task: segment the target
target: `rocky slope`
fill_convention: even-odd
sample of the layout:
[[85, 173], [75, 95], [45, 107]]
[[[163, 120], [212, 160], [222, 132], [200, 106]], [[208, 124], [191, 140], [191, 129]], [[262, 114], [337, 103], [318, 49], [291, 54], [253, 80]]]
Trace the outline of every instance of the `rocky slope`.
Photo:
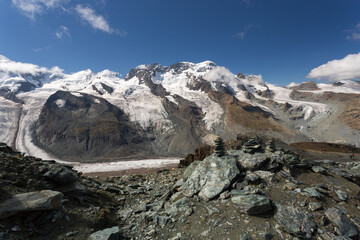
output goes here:
[[67, 166], [51, 161], [44, 161], [15, 152], [4, 144], [0, 144], [0, 191], [0, 239], [99, 239], [181, 239], [351, 239], [359, 239], [360, 227], [360, 162], [314, 161], [310, 159], [302, 159], [296, 154], [286, 149], [292, 148], [279, 141], [266, 141], [260, 138], [247, 138], [244, 142], [240, 139], [233, 141], [235, 149], [228, 149], [224, 156], [211, 155], [200, 161], [193, 162], [189, 167], [164, 170], [152, 174], [120, 176], [102, 179], [83, 176]]
[[[227, 140], [235, 137], [238, 132], [249, 132], [260, 133], [279, 138], [287, 142], [294, 142], [311, 140], [355, 144], [360, 145], [359, 114], [360, 84], [355, 81], [345, 80], [332, 84], [310, 82], [280, 87], [264, 82], [261, 76], [234, 74], [227, 69], [209, 61], [195, 64], [187, 62], [176, 63], [170, 66], [163, 66], [159, 64], [141, 65], [133, 69], [122, 79], [118, 73], [107, 70], [94, 74], [90, 69], [71, 74], [65, 74], [58, 68], [47, 69], [31, 64], [15, 62], [1, 55], [0, 60], [0, 140], [23, 152], [45, 158], [63, 159], [76, 161], [107, 160], [146, 156], [183, 156], [198, 146], [211, 142], [217, 135]], [[65, 146], [68, 150], [63, 152]]]

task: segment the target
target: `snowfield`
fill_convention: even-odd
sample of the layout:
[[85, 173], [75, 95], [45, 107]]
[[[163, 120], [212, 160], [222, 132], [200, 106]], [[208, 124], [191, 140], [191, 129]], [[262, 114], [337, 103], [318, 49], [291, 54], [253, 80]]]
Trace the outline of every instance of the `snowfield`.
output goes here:
[[79, 163], [71, 164], [75, 170], [85, 173], [102, 172], [113, 172], [125, 170], [137, 169], [152, 168], [169, 167], [179, 163], [180, 159], [178, 158], [170, 158], [168, 159], [148, 159], [144, 160], [124, 161], [117, 162], [95, 163]]

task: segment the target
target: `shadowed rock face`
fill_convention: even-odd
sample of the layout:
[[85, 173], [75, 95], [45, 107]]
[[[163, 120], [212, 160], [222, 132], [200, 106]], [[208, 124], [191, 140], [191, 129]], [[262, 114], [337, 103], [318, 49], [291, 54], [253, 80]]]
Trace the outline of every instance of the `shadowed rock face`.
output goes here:
[[[148, 139], [141, 131], [139, 127], [129, 121], [128, 116], [120, 109], [111, 104], [104, 99], [85, 94], [76, 96], [68, 92], [58, 91], [48, 99], [43, 108], [35, 127], [35, 136], [39, 145], [48, 150], [56, 156], [61, 156], [66, 158], [70, 158], [74, 156], [86, 158], [95, 158], [99, 156], [111, 156], [121, 154], [119, 157], [131, 155], [134, 149], [139, 148], [137, 153], [141, 153], [144, 149], [144, 144]], [[141, 143], [141, 147], [137, 146]]]

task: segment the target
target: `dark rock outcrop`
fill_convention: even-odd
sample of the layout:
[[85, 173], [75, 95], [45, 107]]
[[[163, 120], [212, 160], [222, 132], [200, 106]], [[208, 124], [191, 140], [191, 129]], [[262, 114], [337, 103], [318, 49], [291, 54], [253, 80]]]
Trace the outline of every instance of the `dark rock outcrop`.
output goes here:
[[[49, 97], [42, 110], [35, 128], [35, 138], [40, 146], [48, 150], [56, 156], [60, 156], [66, 159], [70, 159], [75, 156], [77, 158], [90, 160], [99, 157], [105, 158], [120, 154], [123, 156], [135, 155], [148, 152], [146, 143], [149, 139], [142, 129], [131, 122], [126, 114], [120, 109], [103, 99], [84, 94], [80, 96], [76, 96], [69, 92], [59, 91]], [[135, 144], [143, 141], [143, 144]], [[132, 151], [136, 149], [136, 153]]]

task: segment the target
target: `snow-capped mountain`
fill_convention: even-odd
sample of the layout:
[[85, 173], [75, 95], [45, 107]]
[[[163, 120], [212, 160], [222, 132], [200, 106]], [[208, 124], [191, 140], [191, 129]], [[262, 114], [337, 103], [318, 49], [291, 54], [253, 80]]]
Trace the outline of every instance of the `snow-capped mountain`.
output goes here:
[[45, 158], [53, 157], [76, 160], [81, 159], [93, 159], [144, 155], [148, 156], [183, 155], [204, 143], [210, 143], [217, 134], [226, 139], [232, 138], [238, 134], [252, 131], [277, 137], [290, 142], [305, 140], [343, 142], [359, 145], [360, 115], [360, 85], [357, 81], [345, 80], [333, 83], [321, 83], [309, 82], [301, 84], [290, 84], [284, 88], [264, 82], [260, 75], [233, 74], [229, 70], [210, 61], [198, 63], [183, 62], [164, 67], [159, 64], [141, 65], [129, 71], [125, 78], [120, 78], [118, 73], [107, 70], [97, 73], [88, 70], [66, 75], [61, 68], [56, 67], [49, 69], [32, 64], [16, 62], [0, 55], [0, 140], [9, 144], [21, 151]]

